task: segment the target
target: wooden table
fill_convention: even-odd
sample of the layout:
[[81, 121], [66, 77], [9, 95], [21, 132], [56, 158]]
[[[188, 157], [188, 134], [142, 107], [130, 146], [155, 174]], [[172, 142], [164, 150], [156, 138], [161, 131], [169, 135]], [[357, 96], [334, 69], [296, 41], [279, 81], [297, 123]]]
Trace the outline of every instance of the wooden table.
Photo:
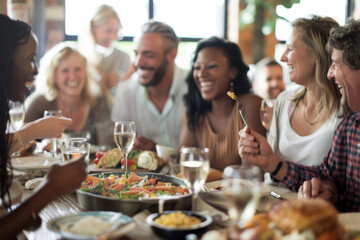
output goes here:
[[[66, 215], [78, 213], [86, 210], [81, 207], [77, 200], [76, 193], [73, 193], [62, 196], [56, 200], [47, 205], [39, 214], [42, 220], [42, 225], [38, 230], [34, 231], [23, 231], [25, 237], [29, 240], [44, 240], [61, 239], [60, 234], [51, 231], [47, 228], [47, 224], [54, 218]], [[137, 214], [133, 217], [134, 221], [136, 225], [134, 230], [123, 236], [116, 239], [125, 239], [123, 240], [132, 239], [161, 239], [155, 235], [145, 221], [146, 217], [151, 213], [145, 209], [144, 211]], [[216, 215], [221, 221], [215, 221], [210, 227], [210, 229], [214, 229], [218, 228], [223, 227], [223, 223], [227, 221], [228, 218], [224, 210], [216, 209], [203, 201], [201, 198], [198, 198], [197, 203], [197, 207], [198, 211], [205, 211], [212, 216]], [[265, 202], [273, 204], [282, 201], [274, 198], [270, 196], [267, 196], [267, 200]], [[32, 191], [25, 190], [28, 194]]]

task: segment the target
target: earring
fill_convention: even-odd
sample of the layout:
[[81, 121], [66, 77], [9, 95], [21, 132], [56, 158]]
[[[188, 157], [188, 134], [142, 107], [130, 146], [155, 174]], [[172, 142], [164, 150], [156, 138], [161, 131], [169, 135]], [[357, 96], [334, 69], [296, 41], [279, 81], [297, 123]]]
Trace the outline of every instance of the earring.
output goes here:
[[230, 83], [230, 92], [234, 92], [234, 84], [232, 80]]

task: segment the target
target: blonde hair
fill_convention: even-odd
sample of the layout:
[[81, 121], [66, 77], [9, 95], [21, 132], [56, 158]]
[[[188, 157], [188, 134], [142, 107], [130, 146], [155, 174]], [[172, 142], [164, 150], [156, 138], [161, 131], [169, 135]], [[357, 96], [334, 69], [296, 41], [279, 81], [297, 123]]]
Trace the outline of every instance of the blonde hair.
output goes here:
[[87, 62], [86, 58], [77, 50], [73, 44], [67, 42], [63, 42], [56, 45], [52, 48], [41, 58], [40, 63], [39, 73], [35, 81], [36, 91], [44, 96], [48, 101], [52, 101], [57, 98], [59, 93], [59, 89], [55, 81], [55, 73], [59, 66], [61, 62], [69, 57], [70, 55], [75, 54], [80, 55], [86, 75], [86, 79], [84, 88], [82, 92], [82, 98], [89, 101], [91, 105], [95, 104], [97, 98], [100, 92], [97, 88], [97, 85], [92, 78], [88, 77], [90, 76], [88, 71]]
[[110, 18], [114, 18], [118, 21], [120, 26], [119, 30], [123, 29], [121, 23], [119, 16], [113, 7], [106, 5], [102, 5], [97, 8], [85, 27], [83, 32], [79, 35], [78, 40], [78, 47], [81, 53], [93, 64], [98, 64], [101, 58], [98, 52], [96, 52], [95, 47], [96, 43], [92, 28], [100, 26], [106, 23]]
[[[329, 17], [322, 17], [313, 15], [311, 18], [297, 18], [292, 24], [293, 29], [302, 33], [302, 40], [305, 44], [309, 52], [315, 59], [316, 64], [315, 71], [315, 80], [320, 90], [320, 98], [315, 108], [315, 113], [323, 112], [324, 116], [328, 118], [334, 110], [339, 110], [341, 104], [339, 91], [335, 83], [327, 78], [327, 73], [331, 63], [331, 55], [326, 50], [326, 45], [329, 38], [331, 29], [339, 27], [339, 24], [333, 19]], [[292, 97], [291, 101], [295, 104], [305, 95], [306, 91], [305, 87], [304, 87]]]

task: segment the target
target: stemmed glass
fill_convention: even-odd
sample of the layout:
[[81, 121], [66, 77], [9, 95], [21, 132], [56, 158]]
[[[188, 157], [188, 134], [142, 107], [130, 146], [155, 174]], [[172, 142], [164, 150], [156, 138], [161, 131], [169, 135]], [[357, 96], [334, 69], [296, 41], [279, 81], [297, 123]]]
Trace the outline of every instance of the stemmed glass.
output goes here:
[[[45, 110], [44, 113], [44, 117], [54, 116], [61, 117], [62, 115], [62, 111], [60, 110]], [[57, 139], [55, 138], [53, 139], [52, 140], [52, 146], [51, 155], [52, 157], [56, 157], [57, 155]]]
[[195, 211], [196, 209], [196, 200], [199, 192], [202, 186], [205, 182], [210, 167], [209, 158], [209, 149], [207, 148], [183, 147], [180, 151], [180, 162], [181, 172], [190, 186], [193, 193], [192, 198], [192, 210]]
[[9, 104], [9, 111], [10, 119], [12, 126], [15, 131], [19, 129], [23, 124], [25, 115], [25, 111], [23, 103], [19, 101], [10, 101]]
[[232, 165], [225, 168], [223, 172], [223, 176], [222, 185], [224, 189], [224, 193], [227, 198], [231, 201], [231, 207], [229, 211], [229, 215], [231, 219], [237, 221], [239, 227], [242, 228], [245, 226], [246, 222], [250, 220], [255, 213], [261, 194], [261, 188], [260, 184], [261, 180], [261, 172], [259, 168], [254, 166], [244, 164], [242, 165]]
[[260, 114], [261, 122], [265, 129], [269, 130], [271, 123], [271, 118], [274, 105], [274, 99], [263, 99], [261, 103]]
[[127, 160], [127, 156], [128, 154], [131, 150], [134, 144], [135, 140], [136, 132], [135, 127], [135, 123], [131, 121], [119, 121], [115, 123], [114, 130], [114, 137], [116, 144], [123, 153], [125, 157], [125, 162], [124, 160], [125, 165], [124, 167], [126, 172], [128, 171]]

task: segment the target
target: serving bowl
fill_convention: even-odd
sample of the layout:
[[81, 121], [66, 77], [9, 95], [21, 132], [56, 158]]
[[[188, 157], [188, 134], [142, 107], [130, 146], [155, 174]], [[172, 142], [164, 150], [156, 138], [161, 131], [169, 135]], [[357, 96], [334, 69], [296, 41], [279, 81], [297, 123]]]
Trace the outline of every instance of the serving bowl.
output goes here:
[[[99, 195], [92, 193], [86, 192], [79, 189], [76, 192], [78, 201], [82, 207], [89, 211], [112, 211], [121, 212], [129, 216], [133, 216], [137, 213], [145, 209], [149, 210], [150, 212], [154, 212], [158, 211], [158, 206], [159, 198], [133, 199], [118, 199], [106, 196]], [[165, 201], [164, 210], [176, 210], [189, 209], [191, 205], [191, 194], [189, 193], [184, 195], [179, 195], [173, 196]], [[164, 182], [170, 182], [177, 186], [186, 186], [185, 182], [179, 178], [161, 174], [146, 172], [135, 172], [139, 176], [143, 176], [148, 175], [149, 178], [156, 177]], [[101, 173], [107, 176], [112, 174], [117, 175], [125, 174], [123, 172], [108, 172], [106, 173]], [[98, 172], [97, 174], [90, 174], [93, 176], [99, 176]]]
[[[181, 212], [189, 216], [196, 217], [200, 219], [202, 223], [195, 225], [180, 227], [168, 226], [156, 223], [155, 219], [161, 216], [161, 214], [157, 213], [152, 214], [147, 217], [146, 221], [151, 227], [154, 232], [159, 236], [165, 239], [184, 240], [188, 234], [199, 234], [203, 232], [212, 222], [212, 217], [199, 212], [187, 211], [182, 210]], [[175, 212], [179, 211], [166, 211], [162, 214], [169, 214]]]

